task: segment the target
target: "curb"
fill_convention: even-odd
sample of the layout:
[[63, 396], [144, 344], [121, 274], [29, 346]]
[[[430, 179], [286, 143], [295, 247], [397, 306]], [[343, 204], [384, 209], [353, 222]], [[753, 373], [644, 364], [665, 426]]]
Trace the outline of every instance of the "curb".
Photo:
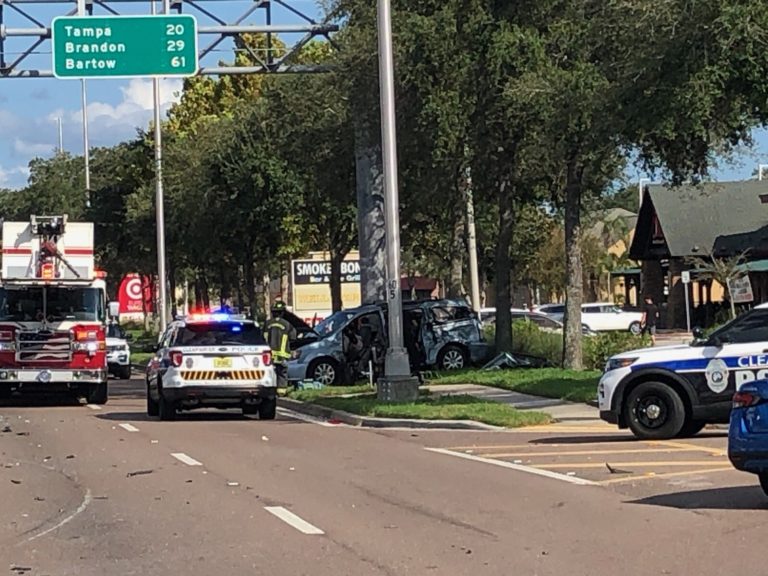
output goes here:
[[497, 431], [507, 430], [505, 428], [468, 420], [432, 420], [384, 418], [361, 416], [339, 410], [282, 397], [278, 399], [278, 406], [303, 414], [327, 420], [336, 420], [348, 425], [358, 427], [381, 428], [445, 429]]

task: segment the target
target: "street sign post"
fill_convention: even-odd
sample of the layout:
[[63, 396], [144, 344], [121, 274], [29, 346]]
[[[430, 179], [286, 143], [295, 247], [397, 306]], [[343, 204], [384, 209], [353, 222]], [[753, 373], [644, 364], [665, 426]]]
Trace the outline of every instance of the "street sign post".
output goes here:
[[685, 298], [686, 318], [687, 332], [691, 332], [690, 312], [690, 308], [689, 287], [691, 279], [690, 275], [690, 271], [681, 271], [681, 279], [683, 284], [683, 288], [685, 293]]
[[52, 21], [53, 73], [57, 78], [114, 78], [158, 76], [192, 76], [198, 71], [197, 30], [196, 19], [190, 15], [110, 16], [58, 17]]

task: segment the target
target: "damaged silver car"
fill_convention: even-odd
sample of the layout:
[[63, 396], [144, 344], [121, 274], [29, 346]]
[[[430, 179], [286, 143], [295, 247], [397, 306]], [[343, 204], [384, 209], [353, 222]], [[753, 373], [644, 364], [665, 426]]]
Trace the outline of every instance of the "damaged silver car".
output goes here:
[[[288, 318], [304, 336], [293, 343], [292, 359], [287, 364], [288, 381], [312, 380], [327, 385], [353, 382], [366, 375], [374, 381], [383, 371], [384, 357], [388, 346], [387, 329], [387, 305], [374, 304], [341, 311], [328, 317], [312, 329], [296, 317]], [[424, 369], [455, 370], [483, 363], [492, 355], [492, 347], [484, 339], [482, 328], [477, 315], [466, 302], [450, 300], [426, 300], [403, 302], [404, 328], [404, 344], [408, 352], [412, 371], [417, 372]]]

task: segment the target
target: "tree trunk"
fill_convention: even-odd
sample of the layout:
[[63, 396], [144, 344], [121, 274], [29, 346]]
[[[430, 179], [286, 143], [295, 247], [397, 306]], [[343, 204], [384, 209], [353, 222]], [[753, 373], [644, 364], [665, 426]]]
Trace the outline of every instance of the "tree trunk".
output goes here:
[[582, 331], [581, 324], [581, 307], [583, 299], [583, 280], [581, 250], [580, 246], [581, 226], [580, 218], [581, 198], [581, 179], [573, 162], [568, 164], [565, 192], [565, 212], [566, 296], [564, 351], [564, 367], [577, 370], [583, 369]]
[[386, 268], [386, 233], [384, 215], [384, 184], [380, 144], [375, 143], [371, 127], [357, 119], [355, 127], [356, 184], [358, 205], [358, 235], [360, 255], [361, 279], [361, 298], [363, 303], [368, 303], [385, 300]]
[[264, 301], [264, 306], [263, 310], [265, 318], [269, 318], [271, 311], [271, 297], [270, 290], [271, 280], [269, 272], [265, 272], [262, 277], [262, 289]]
[[511, 270], [510, 249], [514, 225], [514, 212], [512, 187], [509, 181], [503, 181], [500, 187], [499, 194], [499, 232], [495, 255], [496, 281], [496, 297], [495, 301], [496, 313], [496, 325], [495, 344], [497, 353], [512, 352], [511, 313]]
[[331, 253], [331, 263], [330, 286], [332, 310], [333, 312], [337, 312], [343, 308], [341, 282], [341, 264], [345, 255], [332, 248]]
[[209, 285], [206, 274], [202, 273], [200, 278], [201, 284], [201, 299], [204, 311], [210, 309], [210, 294]]
[[252, 317], [256, 318], [258, 306], [256, 296], [253, 263], [253, 256], [251, 252], [247, 251], [243, 265], [245, 282], [245, 293]]
[[199, 273], [195, 278], [194, 283], [194, 310], [200, 310], [204, 307], [202, 285]]
[[448, 287], [448, 298], [462, 298], [465, 293], [463, 285], [463, 275], [464, 255], [466, 251], [465, 240], [465, 222], [464, 211], [460, 209], [455, 219], [452, 234], [451, 250], [450, 275]]

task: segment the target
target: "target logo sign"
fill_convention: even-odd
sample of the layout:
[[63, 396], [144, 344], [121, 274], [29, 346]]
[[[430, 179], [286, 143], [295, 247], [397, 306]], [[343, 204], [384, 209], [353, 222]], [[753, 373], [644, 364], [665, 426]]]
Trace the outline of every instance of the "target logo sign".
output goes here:
[[119, 292], [120, 314], [132, 314], [145, 312], [152, 312], [152, 301], [151, 286], [148, 277], [142, 277], [137, 274], [129, 274], [124, 277], [121, 283]]

